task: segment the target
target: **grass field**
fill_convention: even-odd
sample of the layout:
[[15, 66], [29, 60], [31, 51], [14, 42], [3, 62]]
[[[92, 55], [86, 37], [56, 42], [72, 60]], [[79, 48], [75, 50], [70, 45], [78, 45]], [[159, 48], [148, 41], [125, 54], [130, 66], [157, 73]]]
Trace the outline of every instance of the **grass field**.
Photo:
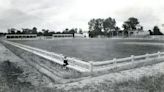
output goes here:
[[[9, 85], [14, 85], [11, 89], [7, 86], [4, 87], [3, 90], [8, 90], [4, 92], [11, 92], [11, 90], [21, 90], [17, 92], [73, 92], [125, 92], [163, 92], [164, 88], [164, 80], [163, 78], [164, 74], [163, 69], [164, 63], [158, 63], [160, 64], [156, 64], [148, 66], [126, 70], [114, 73], [107, 74], [100, 76], [94, 77], [90, 77], [80, 81], [68, 83], [69, 84], [48, 85], [51, 87], [47, 87], [39, 86], [40, 87], [23, 84], [25, 85], [20, 84], [20, 85], [11, 84]], [[126, 57], [132, 55], [130, 54], [138, 55], [148, 53], [153, 53], [159, 51], [164, 51], [164, 46], [163, 41], [158, 41], [136, 40], [121, 40], [99, 39], [61, 39], [59, 40], [41, 40], [29, 41], [25, 40], [19, 41], [13, 41], [20, 43], [40, 48], [70, 56], [72, 56], [80, 58], [87, 60], [104, 60], [111, 59], [114, 57]], [[2, 83], [3, 82], [0, 82], [0, 88], [2, 84]], [[0, 81], [4, 80], [0, 78]], [[88, 52], [92, 52], [93, 53], [88, 53]], [[6, 70], [5, 68], [2, 70]], [[7, 83], [9, 82], [4, 82]]]
[[[51, 51], [62, 54], [67, 56], [79, 58], [84, 60], [89, 61], [91, 60], [94, 61], [109, 60], [115, 58], [120, 58], [127, 57], [131, 55], [140, 55], [148, 53], [154, 53], [158, 51], [164, 51], [164, 46], [155, 43], [163, 43], [163, 41], [144, 40], [121, 40], [103, 39], [60, 39], [56, 40], [21, 40], [13, 41], [19, 43], [31, 46], [36, 47], [50, 51]], [[148, 43], [150, 44], [138, 44], [139, 43], [144, 43], [142, 42]], [[127, 44], [132, 42], [137, 44], [128, 44]], [[124, 44], [125, 42], [126, 44]]]

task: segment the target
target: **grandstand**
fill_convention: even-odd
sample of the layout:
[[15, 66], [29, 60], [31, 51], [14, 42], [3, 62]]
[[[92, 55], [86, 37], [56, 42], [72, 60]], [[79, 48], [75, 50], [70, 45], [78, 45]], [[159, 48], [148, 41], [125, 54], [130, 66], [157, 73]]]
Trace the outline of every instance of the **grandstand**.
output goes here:
[[24, 39], [33, 38], [37, 38], [37, 35], [35, 34], [8, 34], [4, 37], [7, 39], [23, 39], [26, 38]]

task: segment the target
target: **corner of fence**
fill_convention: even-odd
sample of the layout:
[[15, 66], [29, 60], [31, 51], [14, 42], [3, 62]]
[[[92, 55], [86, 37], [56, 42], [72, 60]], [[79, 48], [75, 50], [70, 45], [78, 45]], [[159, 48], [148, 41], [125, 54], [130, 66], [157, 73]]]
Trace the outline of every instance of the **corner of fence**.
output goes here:
[[149, 59], [149, 55], [150, 54], [146, 53], [146, 59]]
[[134, 61], [134, 57], [136, 56], [132, 55], [131, 56], [131, 61], [133, 62]]
[[89, 70], [91, 77], [93, 74], [93, 61], [89, 61], [89, 66], [90, 64], [89, 69]]
[[158, 58], [162, 57], [161, 56], [161, 52], [160, 51], [156, 52], [158, 53]]
[[113, 63], [115, 67], [116, 69], [117, 67], [117, 61], [116, 60], [118, 59], [114, 58], [113, 59]]

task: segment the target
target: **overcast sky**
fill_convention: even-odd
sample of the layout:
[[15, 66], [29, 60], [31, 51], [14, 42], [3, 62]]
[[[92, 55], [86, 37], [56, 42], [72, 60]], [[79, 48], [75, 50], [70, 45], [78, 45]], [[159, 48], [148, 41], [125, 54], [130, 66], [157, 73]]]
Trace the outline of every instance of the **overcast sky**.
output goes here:
[[22, 28], [31, 28], [35, 26], [39, 29], [39, 30], [43, 28], [52, 30], [56, 31], [60, 31], [65, 29], [66, 28], [81, 28], [85, 30], [88, 30], [88, 21], [93, 18], [104, 18], [111, 17], [116, 19], [117, 23], [118, 26], [121, 27], [122, 23], [132, 16], [138, 18], [140, 22], [140, 24], [144, 26], [145, 29], [152, 29], [154, 25], [161, 25], [164, 21], [164, 1], [162, 0], [0, 0], [0, 30], [4, 31], [8, 28], [14, 27], [19, 29]]

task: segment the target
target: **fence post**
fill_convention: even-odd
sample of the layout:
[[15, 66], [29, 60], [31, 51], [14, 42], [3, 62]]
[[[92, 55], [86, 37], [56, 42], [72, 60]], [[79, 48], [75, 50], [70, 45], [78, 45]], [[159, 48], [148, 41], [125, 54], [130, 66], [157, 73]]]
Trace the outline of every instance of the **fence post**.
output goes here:
[[158, 58], [160, 58], [161, 54], [159, 50], [158, 53]]
[[134, 59], [134, 55], [131, 55], [131, 60], [133, 63]]
[[113, 62], [115, 67], [117, 67], [117, 65], [116, 58], [113, 58]]
[[90, 70], [89, 68], [90, 72], [91, 77], [93, 74], [93, 62], [92, 61], [88, 62], [90, 63]]
[[149, 55], [150, 54], [146, 53], [146, 59], [149, 59]]

